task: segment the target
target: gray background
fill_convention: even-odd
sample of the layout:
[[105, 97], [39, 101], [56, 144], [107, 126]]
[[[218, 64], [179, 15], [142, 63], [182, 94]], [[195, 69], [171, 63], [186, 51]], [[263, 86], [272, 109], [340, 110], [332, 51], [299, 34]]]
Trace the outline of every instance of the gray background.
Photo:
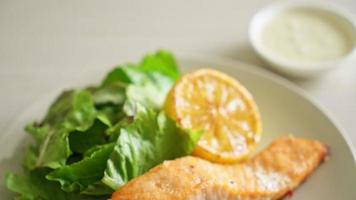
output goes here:
[[[248, 24], [253, 14], [260, 8], [272, 2], [267, 0], [249, 0], [209, 1], [181, 0], [177, 1], [161, 0], [140, 1], [134, 0], [121, 1], [85, 0], [31, 0], [0, 0], [0, 90], [1, 94], [0, 113], [0, 130], [4, 130], [28, 107], [46, 94], [73, 86], [73, 82], [86, 84], [86, 76], [92, 76], [93, 71], [98, 72], [96, 80], [100, 80], [106, 71], [116, 64], [139, 59], [144, 53], [161, 48], [185, 54], [198, 54], [225, 57], [263, 66], [265, 65], [252, 50], [248, 40]], [[317, 78], [309, 80], [290, 79], [305, 90], [311, 97], [329, 110], [331, 114], [347, 132], [355, 145], [356, 143], [356, 59], [347, 61], [344, 66]], [[339, 0], [334, 2], [339, 4], [356, 14], [356, 0]]]

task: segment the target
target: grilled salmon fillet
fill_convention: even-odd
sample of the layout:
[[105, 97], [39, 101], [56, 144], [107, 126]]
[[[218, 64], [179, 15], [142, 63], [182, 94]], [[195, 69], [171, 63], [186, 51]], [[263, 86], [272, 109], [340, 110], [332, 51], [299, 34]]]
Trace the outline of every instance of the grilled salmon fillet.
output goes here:
[[132, 180], [122, 187], [117, 190], [112, 196], [112, 200], [217, 200], [221, 199], [236, 200], [273, 200], [282, 198], [294, 189], [315, 170], [327, 154], [327, 150], [326, 146], [317, 141], [308, 140], [291, 137], [283, 137], [276, 140], [268, 147], [253, 158], [241, 164], [227, 165], [213, 163], [196, 157], [189, 156], [170, 161], [166, 161], [162, 164], [152, 169], [143, 175]]

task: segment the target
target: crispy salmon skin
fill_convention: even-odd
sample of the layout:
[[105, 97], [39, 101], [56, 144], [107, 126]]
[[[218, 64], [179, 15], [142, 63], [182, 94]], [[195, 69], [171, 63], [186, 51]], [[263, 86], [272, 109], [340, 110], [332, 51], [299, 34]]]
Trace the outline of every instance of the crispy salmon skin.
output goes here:
[[292, 137], [283, 137], [276, 140], [264, 150], [251, 159], [241, 164], [227, 165], [217, 164], [195, 157], [188, 156], [171, 161], [166, 161], [143, 175], [136, 178], [117, 190], [112, 196], [112, 200], [213, 200], [217, 199], [252, 200], [265, 200], [269, 199], [273, 200], [281, 198], [300, 185], [319, 165], [323, 161], [327, 154], [327, 147], [320, 142], [311, 140], [299, 139]]

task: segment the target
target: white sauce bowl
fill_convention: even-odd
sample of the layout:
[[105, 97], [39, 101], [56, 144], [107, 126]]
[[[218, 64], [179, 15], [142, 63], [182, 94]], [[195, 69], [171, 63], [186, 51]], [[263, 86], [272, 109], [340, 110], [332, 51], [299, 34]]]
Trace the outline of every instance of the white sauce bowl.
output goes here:
[[[297, 77], [309, 77], [318, 74], [334, 67], [338, 66], [351, 57], [356, 55], [356, 27], [355, 16], [343, 9], [335, 5], [326, 3], [298, 2], [281, 2], [265, 7], [253, 16], [249, 29], [249, 37], [253, 47], [258, 54], [277, 71], [289, 75]], [[270, 48], [265, 41], [266, 28], [279, 16], [283, 16], [282, 14], [290, 11], [294, 9], [302, 9], [312, 13], [314, 11], [323, 13], [322, 20], [330, 21], [334, 20], [336, 27], [344, 32], [347, 39], [347, 44], [350, 44], [350, 48], [341, 56], [335, 58], [314, 60], [306, 62], [301, 59], [292, 59], [282, 53], [279, 53]], [[279, 38], [275, 38], [277, 43], [279, 42]], [[288, 44], [284, 46], [289, 47]], [[299, 40], [300, 42], [304, 40]]]

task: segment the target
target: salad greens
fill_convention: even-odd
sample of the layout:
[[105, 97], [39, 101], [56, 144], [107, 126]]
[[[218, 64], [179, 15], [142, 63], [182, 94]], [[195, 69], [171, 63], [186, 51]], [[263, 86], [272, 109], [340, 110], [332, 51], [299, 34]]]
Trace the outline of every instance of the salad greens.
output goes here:
[[138, 105], [136, 109], [136, 116], [133, 122], [127, 126], [122, 127], [121, 125], [112, 128], [110, 132], [118, 134], [118, 138], [114, 149], [108, 161], [108, 165], [105, 171], [103, 182], [114, 189], [119, 187], [127, 182], [131, 179], [142, 174], [154, 166], [160, 163], [164, 160], [177, 158], [191, 153], [200, 136], [199, 132], [191, 132], [188, 134], [178, 127], [174, 121], [166, 117], [166, 115], [162, 112], [158, 113]]
[[84, 90], [82, 91], [66, 91], [58, 98], [50, 108], [45, 118], [40, 124], [32, 123], [26, 127], [26, 131], [31, 134], [36, 141], [36, 144], [30, 147], [27, 153], [27, 157], [25, 165], [30, 170], [40, 167], [56, 168], [65, 165], [66, 159], [70, 156], [71, 152], [69, 145], [69, 141], [68, 136], [71, 132], [80, 131], [84, 132], [92, 126], [97, 115], [90, 92]]
[[24, 171], [23, 175], [8, 173], [6, 181], [7, 188], [18, 194], [17, 199], [40, 200], [55, 199], [107, 199], [112, 192], [127, 182], [166, 160], [172, 159], [190, 154], [200, 138], [201, 132], [180, 129], [172, 119], [168, 118], [162, 110], [163, 103], [169, 90], [180, 75], [175, 61], [172, 55], [166, 51], [159, 51], [154, 54], [147, 55], [137, 64], [122, 65], [114, 68], [98, 86], [72, 90], [63, 92], [51, 106], [41, 123], [33, 122], [26, 126], [25, 130], [32, 136], [34, 142], [27, 150], [24, 162]]

